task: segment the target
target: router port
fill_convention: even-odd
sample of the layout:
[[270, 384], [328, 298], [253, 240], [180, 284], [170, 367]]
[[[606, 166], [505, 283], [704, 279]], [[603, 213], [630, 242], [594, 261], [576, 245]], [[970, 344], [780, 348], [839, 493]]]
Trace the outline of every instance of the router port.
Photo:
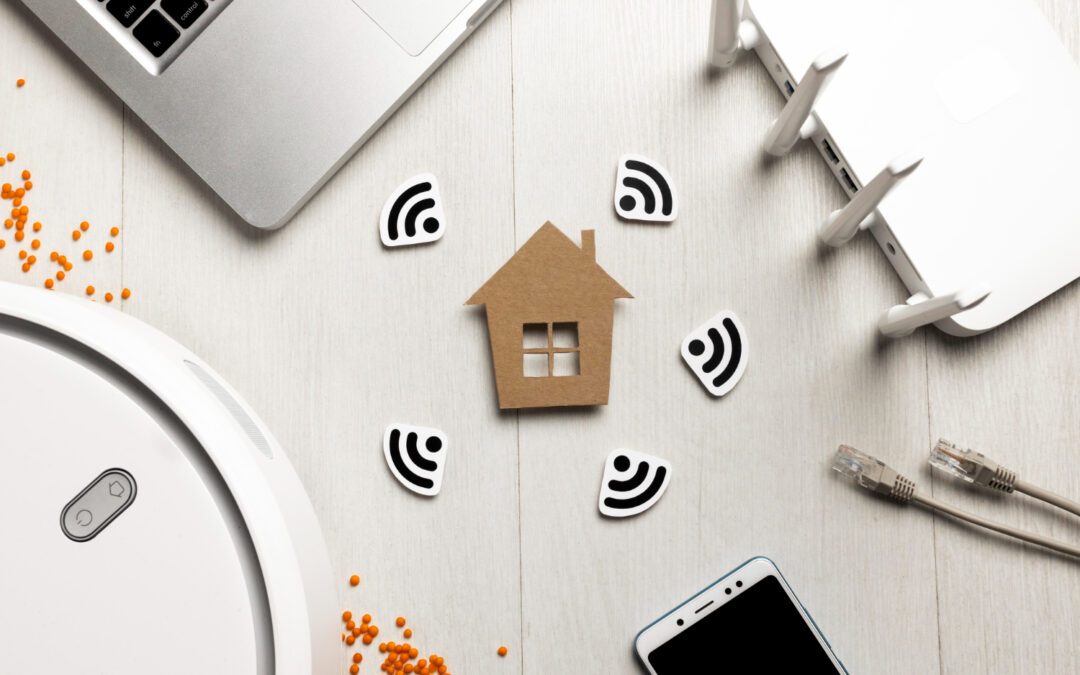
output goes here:
[[849, 174], [846, 169], [840, 169], [840, 176], [844, 183], [852, 193], [858, 192], [858, 188], [854, 181]]
[[840, 160], [828, 139], [822, 139], [821, 146], [824, 153], [830, 162], [834, 164], [839, 164]]
[[784, 84], [784, 88], [788, 96], [792, 95], [794, 92], [794, 87], [790, 81], [791, 80], [785, 80]]

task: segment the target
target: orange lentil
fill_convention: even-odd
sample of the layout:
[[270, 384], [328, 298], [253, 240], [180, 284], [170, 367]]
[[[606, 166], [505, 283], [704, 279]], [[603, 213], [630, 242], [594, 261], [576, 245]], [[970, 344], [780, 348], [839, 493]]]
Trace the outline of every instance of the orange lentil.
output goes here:
[[131, 297], [131, 293], [130, 289], [126, 288], [124, 288], [121, 293], [121, 297], [123, 300], [127, 300]]
[[6, 241], [4, 240], [0, 240], [0, 249], [2, 249], [6, 247]]
[[356, 626], [356, 622], [352, 620], [348, 620], [346, 624], [346, 630], [352, 631]]
[[355, 642], [356, 638], [351, 635], [348, 635], [345, 640], [347, 645], [352, 646]]
[[15, 197], [12, 202], [13, 206], [18, 207], [22, 206], [22, 199], [19, 197]]
[[32, 265], [36, 264], [37, 260], [35, 255], [30, 255], [26, 261]]
[[120, 229], [119, 228], [114, 226], [110, 230], [110, 234], [113, 238], [114, 237], [118, 236]]
[[387, 652], [387, 644], [385, 643], [380, 643], [378, 647], [379, 651], [383, 653]]
[[54, 286], [54, 280], [51, 278], [47, 278], [44, 282], [45, 288], [52, 290]]
[[397, 627], [401, 627], [405, 626], [406, 622], [405, 618], [399, 616], [395, 621], [395, 623]]
[[28, 254], [26, 250], [20, 250], [18, 255], [19, 255], [20, 260], [24, 260], [26, 259]]
[[15, 233], [15, 240], [18, 242], [22, 242], [24, 238], [25, 234], [22, 230], [20, 230]]
[[111, 303], [113, 300], [113, 294], [109, 292], [105, 292], [104, 298], [107, 303]]
[[52, 251], [51, 253], [50, 251], [50, 261], [54, 261], [53, 262], [57, 261], [59, 256], [57, 252], [56, 251]]
[[23, 170], [21, 174], [21, 178], [25, 181], [25, 180], [29, 180], [31, 178], [31, 174], [29, 170]]
[[10, 219], [5, 219], [4, 224], [5, 229], [11, 229], [14, 225], [14, 221]]
[[74, 241], [78, 241], [81, 237], [81, 232], [77, 230], [73, 230], [71, 236]]
[[24, 216], [28, 214], [29, 210], [27, 206], [24, 205], [19, 208], [19, 214], [20, 216]]
[[16, 157], [14, 153], [9, 152], [6, 156], [7, 161], [9, 161], [9, 162], [13, 161], [17, 158]]
[[352, 661], [357, 664], [361, 662], [363, 657], [362, 656], [359, 652], [355, 652], [352, 658]]
[[354, 628], [353, 627], [352, 632], [353, 636], [359, 637], [367, 631], [363, 627], [358, 626]]
[[26, 182], [25, 180], [24, 187], [26, 191], [28, 191], [32, 190], [33, 186], [33, 185], [32, 181], [27, 180]]
[[367, 645], [371, 644], [373, 640], [372, 636], [369, 634], [363, 636], [362, 639], [363, 644]]
[[65, 278], [65, 273], [62, 269], [56, 273], [56, 279], [59, 281], [63, 281]]
[[105, 246], [105, 250], [109, 253], [113, 252], [113, 251], [115, 247], [113, 243], [111, 242], [107, 242]]
[[36, 239], [34, 239], [31, 243], [31, 245], [32, 249], [36, 250], [40, 248], [40, 244], [41, 244], [40, 240]]
[[352, 612], [350, 611], [345, 611], [342, 615], [342, 622], [346, 622], [353, 618], [352, 617]]
[[32, 228], [34, 232], [39, 232], [42, 228], [42, 224], [39, 222], [34, 222]]
[[73, 265], [69, 262], [65, 261], [63, 264], [64, 271], [69, 272], [72, 270]]
[[20, 199], [25, 196], [25, 188], [16, 188], [14, 191], [14, 195], [15, 197]]
[[408, 639], [412, 637], [413, 633], [411, 629], [406, 628], [403, 634], [406, 639]]
[[508, 651], [507, 647], [503, 646], [500, 646], [497, 651], [498, 655], [502, 657], [504, 657], [507, 655]]
[[28, 263], [23, 263], [22, 267], [22, 271], [25, 273], [29, 272], [31, 265]]
[[85, 290], [87, 296], [91, 296], [95, 294], [95, 289], [93, 285], [88, 285]]
[[16, 230], [17, 230], [21, 231], [25, 229], [25, 222], [23, 222], [21, 218], [15, 223]]
[[7, 163], [5, 157], [1, 156], [0, 157], [0, 166], [2, 166]]
[[24, 78], [20, 78], [16, 80], [16, 86], [20, 88], [24, 86], [26, 82]]
[[349, 579], [349, 581], [350, 585], [354, 587], [360, 584], [360, 577], [357, 575], [352, 575]]
[[93, 256], [93, 252], [89, 250], [85, 250], [82, 255], [84, 261], [88, 261], [92, 260]]
[[361, 619], [362, 623], [366, 624], [370, 624], [372, 618], [370, 614], [364, 614]]
[[375, 625], [371, 625], [368, 629], [368, 633], [370, 637], [375, 637], [377, 636], [379, 632], [379, 628]]
[[90, 225], [87, 221], [82, 221], [79, 226], [82, 231], [85, 232], [89, 229]]
[[350, 667], [349, 671], [351, 675], [357, 675], [359, 672], [359, 666], [356, 664], [352, 664]]

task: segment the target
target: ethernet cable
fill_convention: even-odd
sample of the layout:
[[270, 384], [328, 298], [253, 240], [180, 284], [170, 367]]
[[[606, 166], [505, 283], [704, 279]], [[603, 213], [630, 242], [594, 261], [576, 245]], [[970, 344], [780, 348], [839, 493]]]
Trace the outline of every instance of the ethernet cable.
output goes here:
[[929, 461], [930, 465], [969, 483], [1006, 493], [1020, 492], [1080, 516], [1080, 504], [1018, 478], [1015, 473], [1001, 466], [981, 453], [968, 449], [961, 449], [944, 439], [940, 439], [931, 451]]
[[[1036, 534], [1024, 531], [971, 514], [919, 492], [915, 483], [875, 458], [847, 445], [840, 445], [832, 463], [832, 469], [851, 479], [860, 486], [879, 494], [889, 497], [902, 504], [913, 502], [928, 509], [937, 511], [978, 526], [1068, 555], [1080, 558], [1080, 547]], [[1073, 507], [1077, 505], [1045, 491], [1040, 492], [1068, 503]], [[1014, 475], [1012, 486], [1017, 489]], [[988, 487], [991, 479], [986, 479]]]

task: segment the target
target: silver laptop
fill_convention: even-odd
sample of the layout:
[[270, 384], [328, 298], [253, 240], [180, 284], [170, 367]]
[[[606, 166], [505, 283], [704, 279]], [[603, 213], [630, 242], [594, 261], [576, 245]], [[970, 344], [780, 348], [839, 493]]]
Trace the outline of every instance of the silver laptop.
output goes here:
[[22, 0], [25, 4], [153, 129], [242, 219], [259, 228], [275, 228], [284, 224], [502, 0]]

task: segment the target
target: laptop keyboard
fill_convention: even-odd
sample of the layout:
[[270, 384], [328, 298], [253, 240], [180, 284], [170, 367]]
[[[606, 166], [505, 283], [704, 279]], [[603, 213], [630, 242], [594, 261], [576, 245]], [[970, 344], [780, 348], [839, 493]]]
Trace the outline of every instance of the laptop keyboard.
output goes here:
[[222, 10], [229, 0], [79, 0], [128, 51], [154, 75], [160, 74]]

